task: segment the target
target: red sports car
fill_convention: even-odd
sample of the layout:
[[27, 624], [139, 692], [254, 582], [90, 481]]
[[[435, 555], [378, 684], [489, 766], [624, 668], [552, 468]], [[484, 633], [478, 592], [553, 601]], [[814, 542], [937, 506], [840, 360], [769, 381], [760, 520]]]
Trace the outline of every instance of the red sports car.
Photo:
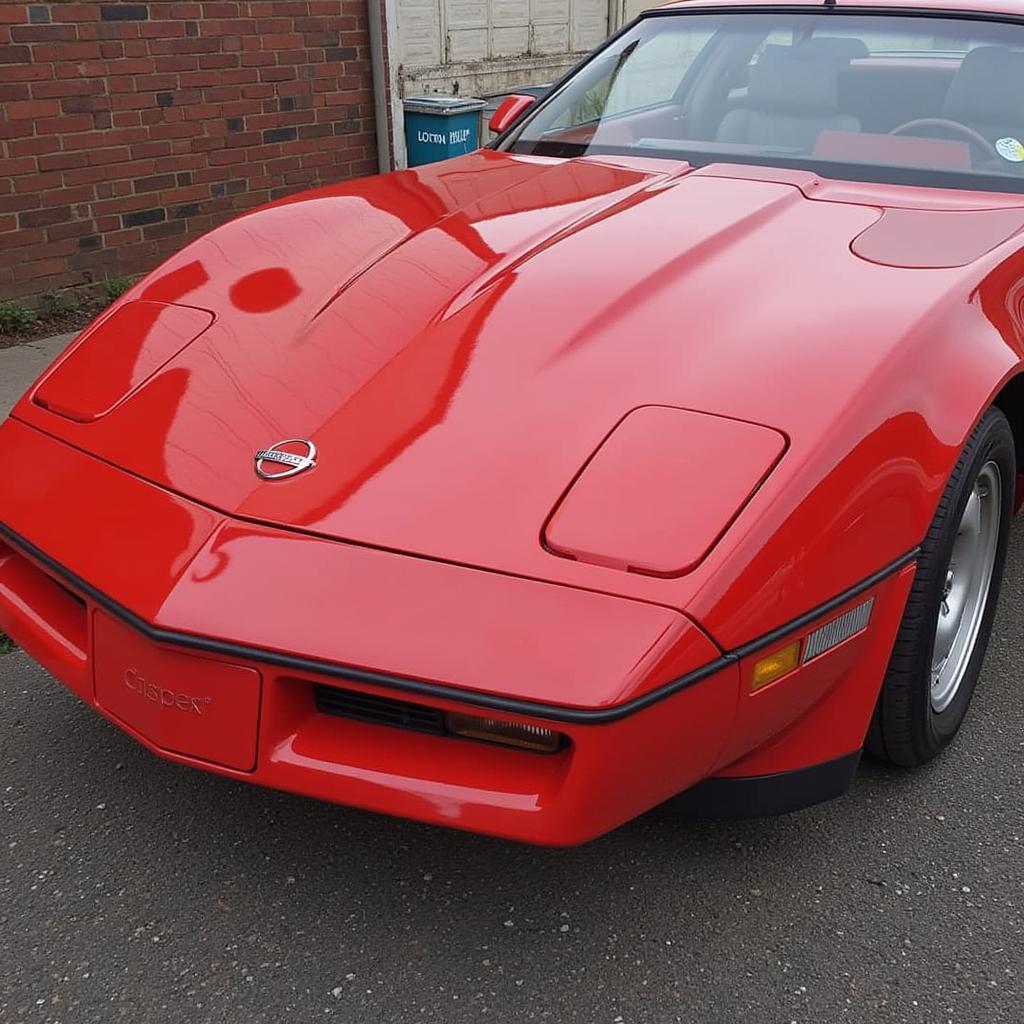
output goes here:
[[181, 251], [108, 309], [36, 383], [0, 428], [0, 626], [85, 701], [162, 757], [233, 777], [341, 803], [537, 843], [578, 844], [670, 799], [717, 814], [783, 812], [844, 792], [864, 749], [903, 767], [925, 763], [953, 739], [966, 714], [988, 644], [1024, 455], [1024, 16], [1017, 0], [762, 4], [693, 0], [644, 14], [537, 100], [513, 96], [497, 111], [493, 144], [457, 160], [309, 192], [244, 215]]

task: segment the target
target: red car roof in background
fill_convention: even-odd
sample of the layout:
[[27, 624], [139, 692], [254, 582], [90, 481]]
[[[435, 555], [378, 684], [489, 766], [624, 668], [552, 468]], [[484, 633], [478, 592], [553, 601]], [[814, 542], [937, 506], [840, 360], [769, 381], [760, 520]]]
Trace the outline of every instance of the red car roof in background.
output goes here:
[[[985, 13], [1000, 15], [1024, 15], [1024, 6], [1020, 0], [990, 0], [972, 3], [968, 0], [838, 0], [831, 10], [837, 12], [844, 10], [869, 7], [883, 9], [909, 9], [932, 10], [937, 12], [970, 14]], [[660, 6], [661, 10], [677, 8], [681, 9], [697, 7], [767, 7], [790, 6], [826, 9], [826, 4], [821, 0], [782, 0], [778, 3], [772, 3], [767, 0], [677, 0]]]

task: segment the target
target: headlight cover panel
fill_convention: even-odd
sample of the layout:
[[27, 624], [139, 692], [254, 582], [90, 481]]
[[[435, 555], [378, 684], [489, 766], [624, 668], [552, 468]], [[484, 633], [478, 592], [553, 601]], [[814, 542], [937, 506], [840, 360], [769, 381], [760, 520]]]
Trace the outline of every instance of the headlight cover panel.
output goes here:
[[787, 443], [785, 435], [769, 427], [712, 414], [662, 406], [647, 406], [631, 411], [605, 439], [559, 502], [543, 530], [545, 545], [555, 554], [586, 562], [654, 576], [675, 577], [689, 573], [701, 563], [783, 456]]
[[96, 421], [133, 394], [163, 366], [203, 333], [214, 320], [214, 314], [203, 309], [151, 301], [127, 301], [87, 329], [84, 335], [44, 378], [31, 395], [33, 403], [65, 418], [84, 423]]

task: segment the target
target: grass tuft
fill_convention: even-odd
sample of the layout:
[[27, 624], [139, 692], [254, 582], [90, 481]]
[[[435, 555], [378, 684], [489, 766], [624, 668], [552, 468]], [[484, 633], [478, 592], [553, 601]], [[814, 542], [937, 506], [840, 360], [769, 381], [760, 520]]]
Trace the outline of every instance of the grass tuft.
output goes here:
[[39, 314], [46, 319], [55, 319], [73, 312], [77, 310], [81, 304], [77, 296], [70, 292], [59, 292], [55, 290], [49, 290], [40, 297]]
[[12, 300], [0, 300], [0, 332], [10, 334], [25, 333], [35, 324], [36, 316], [34, 312], [21, 304]]
[[104, 281], [102, 287], [108, 304], [112, 303], [131, 287], [132, 279], [126, 276], [115, 276]]
[[0, 655], [8, 653], [14, 650], [16, 646], [14, 642], [11, 638], [1, 631], [0, 632]]

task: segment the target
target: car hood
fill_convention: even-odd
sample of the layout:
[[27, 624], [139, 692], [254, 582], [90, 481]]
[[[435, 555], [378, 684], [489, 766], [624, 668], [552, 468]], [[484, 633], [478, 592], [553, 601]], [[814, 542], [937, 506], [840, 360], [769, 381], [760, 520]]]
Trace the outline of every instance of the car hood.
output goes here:
[[[308, 194], [244, 216], [193, 244], [144, 281], [42, 381], [35, 403], [23, 402], [17, 414], [148, 480], [231, 515], [424, 556], [530, 574], [557, 557], [542, 544], [543, 527], [579, 471], [629, 412], [649, 405], [694, 410], [771, 427], [799, 452], [824, 433], [832, 416], [859, 391], [939, 287], [944, 273], [897, 270], [857, 257], [850, 244], [881, 217], [880, 210], [851, 202], [812, 202], [797, 185], [658, 161], [536, 160], [483, 151], [460, 160]], [[254, 472], [254, 453], [287, 438], [307, 438], [317, 446], [317, 467], [282, 481], [263, 481]], [[75, 392], [81, 381], [103, 378], [99, 396]]]

